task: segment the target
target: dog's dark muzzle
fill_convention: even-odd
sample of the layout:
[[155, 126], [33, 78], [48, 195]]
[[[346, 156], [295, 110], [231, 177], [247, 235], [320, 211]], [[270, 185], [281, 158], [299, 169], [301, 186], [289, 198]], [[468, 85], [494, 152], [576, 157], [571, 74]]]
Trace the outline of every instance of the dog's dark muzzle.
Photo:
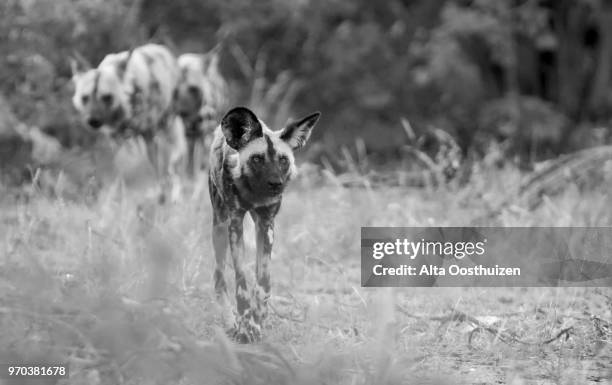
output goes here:
[[282, 193], [284, 189], [284, 184], [281, 182], [274, 181], [270, 181], [266, 184], [268, 184], [268, 188], [271, 194], [272, 193], [273, 195], [277, 195]]
[[90, 118], [86, 121], [89, 126], [95, 130], [98, 130], [102, 125], [103, 124], [101, 120], [96, 118]]

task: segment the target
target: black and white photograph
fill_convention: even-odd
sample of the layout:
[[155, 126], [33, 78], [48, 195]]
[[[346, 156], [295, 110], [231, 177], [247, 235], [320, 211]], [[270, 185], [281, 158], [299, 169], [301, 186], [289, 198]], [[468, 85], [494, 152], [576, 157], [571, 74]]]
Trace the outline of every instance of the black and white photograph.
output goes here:
[[0, 385], [582, 385], [612, 384], [612, 1], [591, 0], [0, 0]]

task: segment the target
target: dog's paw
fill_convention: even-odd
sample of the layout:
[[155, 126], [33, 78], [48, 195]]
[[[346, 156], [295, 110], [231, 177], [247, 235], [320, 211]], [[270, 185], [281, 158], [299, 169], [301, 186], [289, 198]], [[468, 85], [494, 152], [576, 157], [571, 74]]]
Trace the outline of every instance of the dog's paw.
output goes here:
[[235, 328], [233, 328], [231, 336], [235, 340], [239, 343], [253, 343], [261, 341], [262, 337], [262, 328], [260, 324], [256, 323], [252, 317], [247, 314], [239, 319]]

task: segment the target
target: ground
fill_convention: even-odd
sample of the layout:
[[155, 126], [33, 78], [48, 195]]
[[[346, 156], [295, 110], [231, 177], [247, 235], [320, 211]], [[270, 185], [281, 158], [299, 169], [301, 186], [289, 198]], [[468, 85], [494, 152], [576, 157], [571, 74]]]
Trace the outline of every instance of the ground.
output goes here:
[[[220, 320], [212, 289], [213, 256], [210, 237], [211, 223], [208, 194], [161, 206], [118, 184], [106, 188], [96, 200], [67, 200], [31, 190], [26, 200], [5, 192], [0, 209], [0, 323], [0, 361], [22, 359], [69, 360], [72, 372], [66, 384], [146, 383], [319, 384], [567, 384], [612, 383], [612, 341], [601, 332], [612, 318], [612, 288], [364, 288], [360, 286], [360, 226], [464, 226], [517, 189], [519, 173], [507, 170], [475, 177], [466, 188], [346, 188], [332, 175], [316, 180], [297, 179], [285, 196], [277, 222], [272, 264], [272, 308], [261, 345], [234, 345], [219, 328]], [[531, 212], [518, 206], [505, 209], [495, 221], [504, 226], [611, 226], [610, 198], [605, 191], [582, 191], [571, 185], [562, 195], [544, 199], [542, 206]], [[247, 272], [254, 276], [254, 236], [251, 222], [246, 224]], [[453, 311], [472, 317], [500, 332], [496, 337]], [[233, 275], [229, 267], [226, 274], [232, 282]]]

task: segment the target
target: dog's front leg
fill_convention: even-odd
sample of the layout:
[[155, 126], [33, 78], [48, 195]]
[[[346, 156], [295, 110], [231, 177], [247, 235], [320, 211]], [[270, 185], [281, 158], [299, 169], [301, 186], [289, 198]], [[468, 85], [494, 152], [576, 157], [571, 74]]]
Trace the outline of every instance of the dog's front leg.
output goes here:
[[234, 330], [236, 326], [230, 300], [228, 294], [224, 273], [228, 242], [228, 229], [227, 222], [223, 222], [215, 215], [213, 222], [213, 242], [216, 264], [213, 277], [214, 283], [214, 287], [217, 301], [221, 308], [222, 312], [222, 322], [227, 331]]
[[157, 197], [160, 203], [164, 203], [167, 197], [167, 192], [164, 185], [162, 180], [163, 170], [163, 163], [160, 159], [160, 149], [159, 144], [153, 134], [146, 133], [148, 135], [142, 135], [145, 142], [147, 157], [149, 161], [153, 168], [155, 175], [155, 179], [159, 189], [158, 195]]
[[236, 337], [239, 341], [244, 343], [254, 341], [260, 339], [260, 326], [253, 322], [250, 312], [250, 298], [247, 287], [246, 277], [242, 266], [244, 257], [243, 223], [245, 211], [241, 209], [234, 209], [230, 214], [230, 220], [228, 232], [229, 238], [230, 252], [232, 257], [235, 273], [236, 295], [236, 300], [238, 316], [237, 324]]
[[274, 218], [279, 209], [279, 205], [275, 205], [270, 207], [262, 207], [255, 210], [251, 213], [256, 225], [256, 242], [257, 246], [256, 259], [256, 284], [253, 290], [252, 305], [252, 311], [255, 321], [263, 327], [263, 320], [267, 317], [268, 309], [268, 303], [270, 296], [271, 287], [270, 282], [270, 273], [269, 268], [274, 236]]
[[165, 175], [170, 192], [170, 197], [173, 202], [177, 202], [181, 199], [182, 191], [181, 178], [182, 172], [181, 168], [184, 168], [184, 162], [187, 151], [187, 146], [183, 121], [177, 115], [170, 119], [170, 125], [166, 140], [167, 161]]
[[194, 137], [191, 133], [187, 138], [187, 175], [192, 181], [195, 177], [195, 149], [196, 143], [199, 139], [198, 137]]

